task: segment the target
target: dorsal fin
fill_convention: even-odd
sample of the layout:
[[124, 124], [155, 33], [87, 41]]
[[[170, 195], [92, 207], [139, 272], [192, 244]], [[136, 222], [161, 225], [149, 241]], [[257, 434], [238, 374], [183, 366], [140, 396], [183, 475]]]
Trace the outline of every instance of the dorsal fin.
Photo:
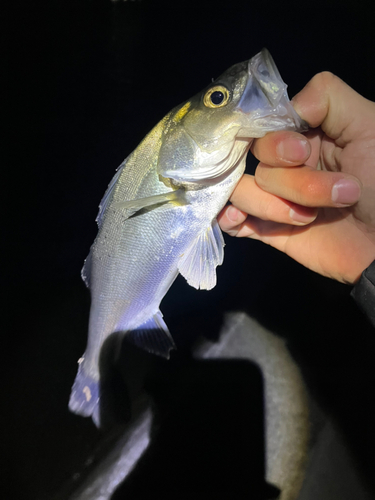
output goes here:
[[126, 158], [118, 168], [114, 176], [110, 182], [104, 195], [99, 205], [99, 211], [97, 216], [96, 221], [99, 227], [100, 228], [105, 210], [108, 204], [113, 191], [116, 184], [126, 164], [127, 160]]
[[90, 288], [91, 269], [92, 261], [92, 248], [90, 248], [90, 251], [86, 259], [85, 259], [83, 267], [81, 271], [81, 276], [87, 288]]

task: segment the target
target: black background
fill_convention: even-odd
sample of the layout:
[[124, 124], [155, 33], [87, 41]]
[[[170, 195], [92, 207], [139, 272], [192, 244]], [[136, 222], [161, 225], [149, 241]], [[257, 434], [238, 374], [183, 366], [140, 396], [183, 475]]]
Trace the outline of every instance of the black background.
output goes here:
[[[2, 247], [10, 249], [10, 256], [2, 260], [6, 309], [10, 315], [2, 333], [4, 345], [2, 422], [3, 473], [8, 498], [46, 499], [57, 493], [75, 472], [81, 470], [91, 450], [102, 438], [90, 421], [70, 414], [66, 407], [78, 360], [85, 347], [90, 296], [80, 279], [81, 266], [95, 237], [97, 206], [116, 168], [146, 134], [171, 108], [193, 95], [233, 64], [248, 59], [265, 46], [269, 49], [293, 97], [315, 73], [326, 69], [334, 72], [366, 97], [375, 101], [373, 19], [365, 2], [212, 2], [139, 0], [118, 2], [79, 0], [74, 2], [50, 1], [41, 6], [14, 3], [4, 32], [7, 56], [4, 66], [9, 85], [4, 101], [7, 107], [5, 142], [9, 148], [2, 171], [10, 176], [3, 184], [2, 221], [7, 233]], [[309, 387], [321, 406], [337, 420], [360, 467], [370, 484], [375, 464], [365, 453], [374, 448], [373, 412], [375, 342], [373, 332], [349, 297], [350, 288], [313, 274], [274, 250], [254, 241], [227, 238], [225, 263], [218, 271], [218, 286], [210, 293], [194, 291], [180, 277], [160, 307], [182, 353], [193, 338], [201, 335], [216, 338], [225, 311], [244, 310], [287, 339], [292, 352], [300, 364]]]

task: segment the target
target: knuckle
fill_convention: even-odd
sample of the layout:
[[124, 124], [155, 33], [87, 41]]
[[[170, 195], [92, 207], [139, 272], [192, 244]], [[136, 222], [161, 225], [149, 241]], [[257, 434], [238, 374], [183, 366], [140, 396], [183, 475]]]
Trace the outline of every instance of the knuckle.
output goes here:
[[324, 71], [319, 73], [318, 73], [311, 79], [310, 84], [318, 89], [323, 91], [327, 89], [334, 88], [341, 83], [341, 79], [338, 77], [333, 73], [329, 71]]
[[258, 166], [258, 167], [255, 172], [255, 180], [257, 184], [260, 188], [265, 189], [269, 183], [272, 173], [272, 169], [268, 167], [264, 166]]
[[269, 220], [270, 210], [270, 204], [264, 200], [259, 200], [258, 202], [257, 213], [258, 217], [259, 217], [263, 220]]
[[329, 71], [323, 71], [318, 73], [317, 73], [314, 78], [316, 78], [320, 81], [325, 83], [329, 83], [333, 81], [337, 78], [335, 74]]
[[298, 191], [299, 193], [299, 203], [309, 205], [316, 203], [316, 201], [321, 195], [321, 187], [312, 179], [306, 179], [301, 185]]

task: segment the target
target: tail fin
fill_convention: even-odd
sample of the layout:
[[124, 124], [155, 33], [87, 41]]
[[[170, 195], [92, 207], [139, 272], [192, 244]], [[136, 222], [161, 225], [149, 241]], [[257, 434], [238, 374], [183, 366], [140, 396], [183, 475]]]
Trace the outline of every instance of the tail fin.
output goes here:
[[96, 426], [100, 428], [100, 410], [99, 406], [100, 394], [99, 380], [96, 380], [92, 377], [86, 374], [83, 362], [79, 366], [77, 375], [72, 388], [69, 403], [69, 408], [72, 412], [85, 417], [91, 416]]

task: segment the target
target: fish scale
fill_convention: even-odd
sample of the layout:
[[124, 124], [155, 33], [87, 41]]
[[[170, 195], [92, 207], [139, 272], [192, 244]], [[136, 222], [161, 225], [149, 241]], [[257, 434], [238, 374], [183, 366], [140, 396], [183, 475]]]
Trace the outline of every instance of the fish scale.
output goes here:
[[216, 283], [216, 267], [222, 263], [224, 242], [216, 218], [244, 173], [247, 153], [254, 138], [276, 130], [305, 130], [306, 126], [295, 112], [289, 101], [284, 84], [269, 53], [265, 49], [250, 60], [232, 67], [198, 94], [175, 108], [162, 119], [123, 163], [112, 180], [101, 202], [97, 219], [99, 231], [81, 273], [91, 293], [88, 345], [81, 359], [71, 394], [69, 408], [81, 416], [92, 416], [96, 425], [100, 426], [100, 407], [101, 393], [99, 364], [102, 346], [111, 335], [131, 335], [136, 344], [153, 353], [168, 357], [174, 343], [159, 309], [160, 303], [180, 271], [191, 286], [202, 289], [211, 289]]

